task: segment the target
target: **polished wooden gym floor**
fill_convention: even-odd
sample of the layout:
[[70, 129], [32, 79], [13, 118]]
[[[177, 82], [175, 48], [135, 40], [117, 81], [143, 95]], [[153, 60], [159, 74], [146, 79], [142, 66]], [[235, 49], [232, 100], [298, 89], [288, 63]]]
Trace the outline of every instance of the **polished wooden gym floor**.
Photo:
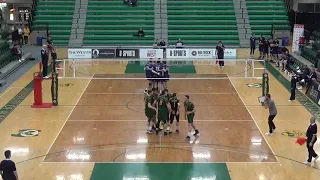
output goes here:
[[[258, 104], [257, 98], [261, 95], [261, 88], [248, 88], [247, 83], [260, 83], [261, 80], [251, 79], [238, 79], [228, 78], [232, 72], [244, 70], [241, 66], [231, 66], [223, 69], [213, 66], [196, 66], [196, 74], [183, 75], [184, 78], [209, 77], [213, 79], [199, 80], [170, 80], [168, 87], [170, 91], [178, 93], [181, 101], [187, 93], [195, 104], [197, 110], [195, 120], [195, 124], [200, 131], [200, 136], [189, 141], [184, 140], [187, 133], [187, 122], [181, 117], [179, 134], [174, 133], [168, 136], [151, 134], [146, 134], [146, 124], [142, 91], [145, 89], [147, 82], [143, 80], [116, 80], [107, 78], [114, 77], [139, 77], [139, 75], [124, 75], [126, 63], [108, 62], [104, 69], [100, 63], [99, 71], [91, 69], [92, 78], [76, 79], [64, 79], [59, 81], [59, 106], [51, 109], [33, 109], [29, 106], [33, 103], [33, 94], [29, 95], [0, 125], [0, 134], [2, 138], [0, 146], [3, 150], [9, 149], [13, 151], [12, 159], [16, 162], [19, 175], [21, 179], [32, 180], [66, 180], [111, 179], [138, 180], [157, 179], [155, 175], [165, 169], [160, 165], [164, 163], [173, 175], [165, 179], [206, 179], [229, 180], [224, 171], [234, 180], [318, 180], [320, 176], [318, 168], [319, 162], [315, 163], [313, 168], [301, 164], [307, 157], [306, 147], [295, 144], [295, 138], [291, 138], [281, 135], [282, 131], [289, 130], [305, 131], [309, 124], [310, 113], [297, 102], [288, 102], [289, 94], [271, 75], [270, 80], [270, 91], [276, 103], [279, 113], [275, 120], [277, 131], [272, 137], [263, 135], [268, 131], [267, 119], [268, 111]], [[17, 81], [0, 96], [0, 102], [1, 108], [30, 82], [33, 72], [37, 71], [38, 67], [34, 67]], [[18, 130], [29, 129], [41, 130], [39, 136], [31, 137], [12, 137]], [[50, 102], [50, 81], [43, 81], [44, 100]], [[314, 148], [320, 152], [320, 146], [317, 142]], [[159, 168], [159, 172], [154, 172], [153, 168]], [[96, 66], [88, 64], [90, 69]], [[86, 65], [82, 69], [89, 69]]]

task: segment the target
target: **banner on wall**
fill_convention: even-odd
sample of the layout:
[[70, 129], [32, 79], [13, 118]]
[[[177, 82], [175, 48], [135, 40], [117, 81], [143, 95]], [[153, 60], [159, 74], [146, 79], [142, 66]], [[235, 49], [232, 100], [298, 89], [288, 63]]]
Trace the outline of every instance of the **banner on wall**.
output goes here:
[[139, 49], [139, 54], [140, 58], [156, 58], [156, 59], [160, 58], [164, 58], [163, 55], [163, 49]]
[[[225, 49], [224, 54], [224, 59], [236, 59], [237, 57], [237, 50], [235, 49]], [[215, 52], [216, 54], [216, 49], [213, 49], [213, 55], [214, 59], [216, 56]]]
[[92, 57], [92, 49], [68, 49], [68, 59], [91, 59]]
[[139, 58], [139, 49], [116, 49], [116, 57], [119, 58]]
[[213, 50], [211, 49], [190, 49], [189, 52], [190, 53], [189, 56], [191, 58], [201, 59], [202, 58], [213, 58], [214, 54], [213, 56]]
[[166, 58], [172, 58], [176, 59], [185, 58], [189, 58], [190, 56], [190, 50], [188, 49], [167, 49], [166, 54]]
[[92, 49], [92, 58], [96, 59], [105, 58], [115, 58], [115, 49]]
[[292, 48], [292, 52], [295, 52], [299, 51], [299, 46], [300, 38], [304, 36], [304, 25], [300, 24], [294, 24], [293, 37]]

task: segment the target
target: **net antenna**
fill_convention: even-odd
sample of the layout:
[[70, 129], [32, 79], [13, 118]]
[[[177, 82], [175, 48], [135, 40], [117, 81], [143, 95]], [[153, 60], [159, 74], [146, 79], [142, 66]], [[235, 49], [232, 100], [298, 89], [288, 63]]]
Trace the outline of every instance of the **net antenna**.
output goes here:
[[[205, 80], [216, 79], [262, 79], [263, 73], [266, 73], [265, 64], [265, 60], [247, 59], [225, 59], [225, 68], [220, 68], [216, 59], [185, 59], [162, 59], [159, 61], [165, 61], [169, 68], [170, 76], [170, 80], [184, 80], [201, 79]], [[144, 68], [150, 59], [63, 59], [61, 65], [62, 65], [61, 70], [63, 70], [62, 76], [59, 76], [60, 79], [104, 79], [117, 80], [115, 79], [124, 80], [130, 79], [139, 80], [146, 80]], [[117, 73], [111, 73], [118, 69], [124, 69], [133, 68], [133, 73], [120, 75]], [[195, 69], [196, 73], [190, 74], [186, 71], [191, 68]], [[155, 63], [159, 59], [152, 59]], [[181, 77], [181, 74], [186, 74], [186, 76]], [[223, 74], [227, 76], [216, 76]], [[130, 76], [130, 74], [134, 74], [136, 76]], [[165, 78], [156, 78], [160, 80]]]

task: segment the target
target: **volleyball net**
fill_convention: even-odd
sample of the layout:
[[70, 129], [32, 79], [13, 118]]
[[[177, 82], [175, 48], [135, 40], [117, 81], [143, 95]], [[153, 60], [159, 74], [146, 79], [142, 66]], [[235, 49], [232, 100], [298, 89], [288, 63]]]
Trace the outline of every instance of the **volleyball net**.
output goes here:
[[[262, 79], [265, 68], [265, 64], [264, 60], [244, 59], [224, 59], [224, 67], [219, 67], [219, 62], [215, 59], [202, 59], [198, 60], [188, 59], [163, 59], [159, 62], [167, 64], [168, 68], [168, 72], [170, 75], [170, 80], [179, 79], [237, 79], [235, 78], [244, 79]], [[147, 59], [129, 59], [125, 60], [111, 59], [65, 59], [63, 60], [59, 60], [59, 66], [57, 70], [59, 74], [59, 79], [125, 79], [146, 80], [145, 71], [145, 66], [151, 60]], [[157, 61], [153, 62], [157, 64]]]

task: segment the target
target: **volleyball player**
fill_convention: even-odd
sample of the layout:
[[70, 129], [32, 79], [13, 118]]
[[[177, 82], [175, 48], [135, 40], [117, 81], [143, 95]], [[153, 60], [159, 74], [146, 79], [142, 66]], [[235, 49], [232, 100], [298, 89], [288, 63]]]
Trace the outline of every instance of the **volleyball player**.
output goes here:
[[189, 139], [190, 139], [191, 133], [191, 129], [192, 127], [195, 131], [196, 132], [192, 135], [196, 136], [200, 133], [199, 132], [195, 126], [193, 122], [196, 110], [195, 109], [194, 104], [188, 99], [190, 99], [189, 95], [185, 95], [185, 99], [184, 103], [185, 111], [186, 118], [188, 122], [188, 134], [186, 138]]
[[176, 132], [179, 133], [179, 121], [180, 115], [179, 111], [180, 107], [180, 101], [177, 97], [176, 93], [173, 93], [169, 101], [171, 106], [171, 110], [172, 110], [170, 114], [170, 132], [169, 132], [171, 135], [172, 131], [172, 125], [175, 118], [176, 120]]
[[163, 67], [160, 61], [161, 60], [157, 61], [155, 65], [155, 69], [154, 69], [156, 73], [155, 74], [155, 81], [157, 90], [160, 91], [162, 90], [162, 85], [161, 87], [162, 81], [162, 75]]
[[[169, 102], [167, 98], [166, 97], [168, 93], [169, 92], [165, 90], [163, 91], [162, 91], [160, 96], [158, 98], [158, 119], [156, 127], [157, 129], [157, 135], [160, 130], [160, 123], [166, 123], [168, 121], [169, 117], [168, 117], [171, 112], [171, 110]], [[167, 131], [166, 125], [164, 128], [165, 130], [164, 135], [167, 135], [166, 129]]]
[[150, 84], [151, 82], [152, 84], [152, 74], [153, 76], [152, 69], [152, 61], [148, 61], [145, 66], [144, 70], [145, 70], [146, 77]]
[[163, 86], [165, 88], [167, 88], [167, 83], [169, 80], [169, 67], [166, 62], [167, 61], [163, 61], [163, 79], [164, 77]]
[[147, 95], [145, 98], [145, 114], [147, 118], [147, 133], [151, 134], [152, 132], [153, 134], [152, 129], [155, 116], [157, 110], [156, 107], [152, 106], [153, 102], [153, 96], [152, 98], [153, 92], [150, 90], [148, 90]]

